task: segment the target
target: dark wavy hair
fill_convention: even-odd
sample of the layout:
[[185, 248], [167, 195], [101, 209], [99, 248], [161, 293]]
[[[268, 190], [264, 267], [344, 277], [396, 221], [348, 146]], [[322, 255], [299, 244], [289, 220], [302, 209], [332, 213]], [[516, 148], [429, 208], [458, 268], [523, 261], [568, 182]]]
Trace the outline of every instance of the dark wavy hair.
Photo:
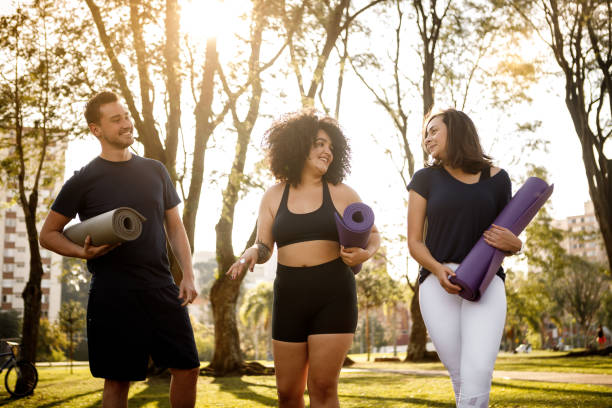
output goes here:
[[313, 109], [307, 109], [287, 114], [272, 124], [265, 134], [264, 145], [268, 155], [270, 170], [277, 180], [296, 185], [300, 182], [304, 165], [319, 130], [323, 130], [330, 137], [332, 145], [333, 159], [324, 178], [335, 185], [342, 181], [350, 171], [350, 148], [343, 132], [336, 120], [327, 116], [321, 116]]
[[[460, 168], [467, 173], [474, 174], [492, 165], [491, 157], [485, 154], [482, 149], [477, 131], [473, 122], [464, 112], [451, 108], [439, 111], [431, 112], [425, 117], [423, 129], [423, 149], [427, 152], [424, 142], [427, 135], [427, 126], [435, 117], [441, 117], [447, 128], [447, 136], [446, 149], [447, 161], [443, 164], [447, 164], [454, 168]], [[426, 166], [443, 166], [442, 160], [437, 159], [433, 159], [430, 163], [426, 163]]]
[[103, 91], [94, 95], [87, 103], [85, 108], [84, 115], [88, 124], [93, 123], [99, 124], [101, 115], [100, 114], [100, 107], [105, 104], [110, 103], [116, 102], [119, 100], [118, 95], [113, 92], [109, 91]]

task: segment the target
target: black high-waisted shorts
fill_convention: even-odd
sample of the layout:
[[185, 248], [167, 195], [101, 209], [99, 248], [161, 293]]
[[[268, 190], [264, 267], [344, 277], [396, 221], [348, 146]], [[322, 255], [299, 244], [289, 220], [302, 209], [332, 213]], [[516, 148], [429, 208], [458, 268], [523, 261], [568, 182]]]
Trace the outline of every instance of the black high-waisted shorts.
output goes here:
[[278, 264], [274, 286], [273, 320], [272, 325], [272, 338], [279, 341], [292, 342], [306, 342], [309, 335], [320, 334], [354, 333], [356, 328], [358, 313], [354, 272], [339, 258], [327, 263], [308, 267], [291, 267]]

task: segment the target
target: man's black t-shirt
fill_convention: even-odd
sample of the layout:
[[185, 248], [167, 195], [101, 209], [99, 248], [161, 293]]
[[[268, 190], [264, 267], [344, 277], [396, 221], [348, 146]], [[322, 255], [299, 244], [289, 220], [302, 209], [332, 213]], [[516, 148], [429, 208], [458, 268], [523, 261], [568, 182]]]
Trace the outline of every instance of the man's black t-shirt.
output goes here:
[[81, 221], [88, 219], [119, 207], [130, 207], [141, 213], [146, 218], [141, 236], [134, 241], [126, 242], [104, 255], [88, 261], [87, 266], [92, 275], [91, 288], [111, 288], [144, 289], [164, 287], [173, 284], [173, 279], [169, 270], [164, 227], [165, 211], [179, 204], [180, 200], [165, 168], [160, 162], [132, 155], [131, 159], [121, 162], [111, 162], [98, 157], [79, 170], [64, 184], [51, 209], [69, 218], [74, 218], [77, 213]]
[[[425, 244], [434, 258], [441, 263], [461, 263], [482, 235], [491, 225], [497, 216], [511, 199], [511, 181], [505, 170], [501, 170], [493, 176], [485, 178], [474, 184], [466, 184], [453, 177], [443, 167], [433, 166], [419, 170], [415, 173], [406, 189], [416, 192], [427, 200], [426, 212], [427, 226]], [[422, 282], [431, 272], [421, 267], [419, 281]], [[501, 267], [497, 274], [504, 280], [505, 275]]]

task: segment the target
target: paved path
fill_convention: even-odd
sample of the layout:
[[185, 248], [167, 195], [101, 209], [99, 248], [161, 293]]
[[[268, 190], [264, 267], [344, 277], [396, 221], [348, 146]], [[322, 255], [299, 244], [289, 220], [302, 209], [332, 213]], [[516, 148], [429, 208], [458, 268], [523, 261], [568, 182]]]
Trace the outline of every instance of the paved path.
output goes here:
[[[602, 385], [612, 387], [612, 375], [604, 374], [568, 373], [554, 372], [513, 371], [500, 371], [496, 370], [493, 374], [493, 378], [533, 381], [583, 384]], [[414, 370], [392, 369], [366, 368], [342, 368], [346, 372], [373, 372], [392, 373], [408, 375], [433, 376], [439, 376], [448, 377], [448, 373], [444, 370]]]

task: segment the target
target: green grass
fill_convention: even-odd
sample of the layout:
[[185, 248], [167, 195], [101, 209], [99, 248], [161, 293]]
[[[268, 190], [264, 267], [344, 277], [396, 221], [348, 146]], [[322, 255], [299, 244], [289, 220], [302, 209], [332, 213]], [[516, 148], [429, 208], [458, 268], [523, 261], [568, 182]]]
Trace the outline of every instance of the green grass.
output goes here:
[[[495, 369], [506, 371], [539, 371], [574, 373], [607, 374], [612, 374], [612, 358], [608, 356], [574, 357], [570, 358], [564, 357], [568, 352], [535, 351], [528, 354], [522, 354], [500, 353], [496, 362]], [[370, 363], [366, 362], [366, 354], [349, 355], [356, 363], [355, 368], [365, 368], [374, 367], [384, 369], [417, 370], [444, 370], [442, 363], [407, 363], [383, 362], [373, 363], [375, 357], [391, 357], [392, 354], [371, 354]], [[405, 354], [397, 354], [400, 359], [404, 360]]]
[[[367, 372], [342, 372], [339, 390], [341, 407], [454, 407], [450, 381], [444, 377], [423, 377], [407, 375]], [[494, 379], [491, 400], [491, 407], [526, 407], [530, 408], [551, 407], [577, 407], [600, 408], [609, 406], [612, 399], [612, 388], [600, 386], [503, 380]], [[76, 367], [71, 375], [68, 367], [41, 367], [39, 384], [33, 396], [19, 400], [10, 400], [4, 388], [0, 389], [0, 406], [30, 408], [72, 407], [87, 408], [99, 407], [101, 401], [103, 380], [92, 378], [87, 367]], [[198, 383], [198, 407], [272, 407], [277, 405], [274, 376], [239, 377], [223, 378], [200, 377]], [[169, 379], [153, 379], [147, 381], [134, 383], [130, 391], [129, 407], [169, 408], [168, 395]]]

